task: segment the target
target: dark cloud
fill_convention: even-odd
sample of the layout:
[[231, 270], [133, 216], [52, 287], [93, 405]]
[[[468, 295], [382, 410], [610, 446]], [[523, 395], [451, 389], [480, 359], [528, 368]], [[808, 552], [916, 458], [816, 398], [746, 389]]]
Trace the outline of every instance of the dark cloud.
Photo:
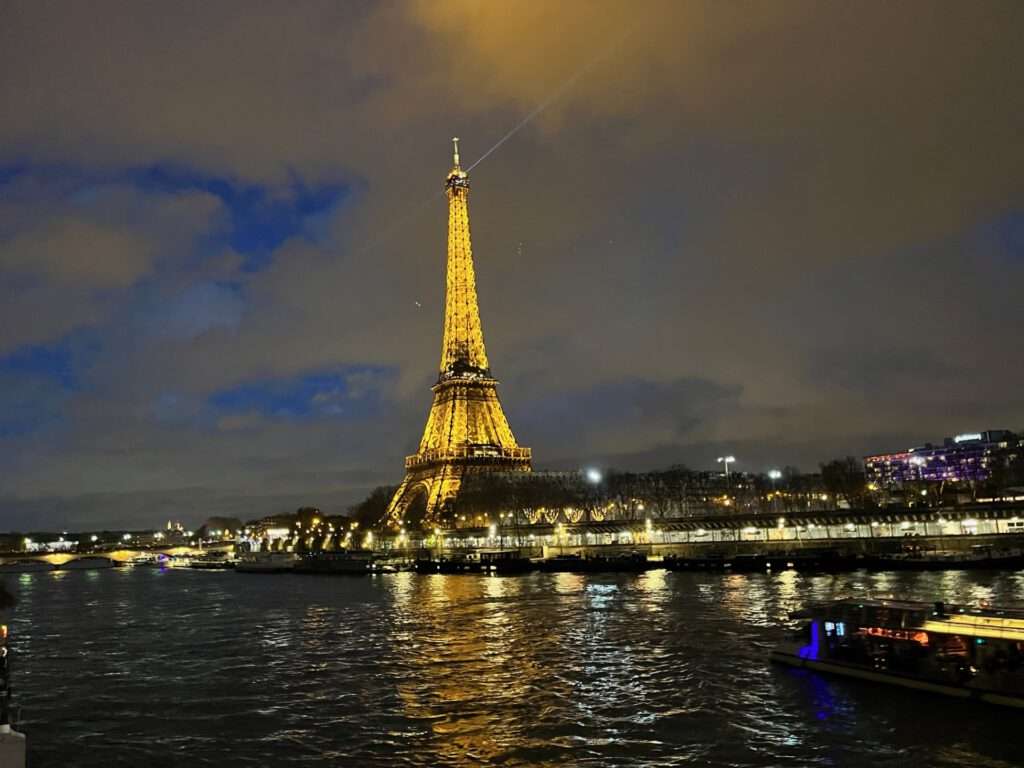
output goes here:
[[[467, 3], [342, 3], [8, 4], [0, 34], [0, 367], [6, 424], [17, 401], [19, 429], [0, 436], [0, 515], [150, 520], [170, 515], [252, 514], [302, 502], [343, 504], [377, 481], [397, 481], [403, 453], [414, 448], [429, 404], [443, 309], [444, 201], [439, 191], [451, 134], [463, 136], [464, 158], [477, 158], [538, 105], [558, 95], [541, 114], [472, 172], [472, 221], [485, 335], [513, 428], [541, 464], [707, 462], [723, 449], [737, 453], [749, 469], [909, 444], [971, 427], [1024, 427], [1016, 337], [1024, 324], [1018, 295], [1024, 252], [1024, 74], [1017, 31], [1024, 25], [1020, 3], [912, 2], [866, 8], [837, 2], [762, 4], [649, 2]], [[32, 350], [39, 360], [66, 358], [66, 365], [19, 365]], [[303, 403], [298, 411], [274, 411], [275, 398]]]

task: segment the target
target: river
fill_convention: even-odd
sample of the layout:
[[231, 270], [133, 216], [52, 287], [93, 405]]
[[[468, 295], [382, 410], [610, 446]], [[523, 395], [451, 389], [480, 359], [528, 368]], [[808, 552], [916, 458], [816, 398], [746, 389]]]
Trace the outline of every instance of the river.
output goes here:
[[1024, 573], [857, 573], [832, 576], [695, 574], [654, 571], [638, 575], [533, 574], [520, 577], [386, 575], [358, 578], [122, 568], [109, 570], [8, 575], [5, 582], [20, 600], [9, 620], [15, 654], [12, 675], [32, 768], [143, 766], [672, 766], [946, 766], [995, 768], [1024, 762], [1024, 733], [1018, 712], [768, 665], [767, 652], [785, 631], [788, 613], [810, 600], [850, 595], [907, 597], [1024, 607]]

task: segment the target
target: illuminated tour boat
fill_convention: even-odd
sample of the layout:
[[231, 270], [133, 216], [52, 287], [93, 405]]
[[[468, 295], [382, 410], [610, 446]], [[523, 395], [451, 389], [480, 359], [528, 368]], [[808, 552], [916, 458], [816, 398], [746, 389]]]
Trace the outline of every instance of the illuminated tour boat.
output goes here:
[[915, 602], [845, 599], [813, 605], [790, 616], [803, 622], [792, 637], [771, 653], [772, 661], [819, 672], [835, 674], [1009, 706], [1024, 707], [1024, 611], [977, 609]]

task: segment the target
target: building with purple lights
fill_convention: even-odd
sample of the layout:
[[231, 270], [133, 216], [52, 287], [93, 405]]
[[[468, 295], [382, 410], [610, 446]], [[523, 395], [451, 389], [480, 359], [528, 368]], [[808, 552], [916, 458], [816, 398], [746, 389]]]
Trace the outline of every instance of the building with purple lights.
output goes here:
[[1008, 464], [1024, 447], [1024, 440], [1009, 430], [990, 430], [982, 432], [967, 433], [945, 438], [941, 445], [928, 444], [899, 452], [864, 457], [865, 472], [868, 482], [880, 488], [892, 488], [915, 482], [982, 482], [991, 478], [994, 467]]

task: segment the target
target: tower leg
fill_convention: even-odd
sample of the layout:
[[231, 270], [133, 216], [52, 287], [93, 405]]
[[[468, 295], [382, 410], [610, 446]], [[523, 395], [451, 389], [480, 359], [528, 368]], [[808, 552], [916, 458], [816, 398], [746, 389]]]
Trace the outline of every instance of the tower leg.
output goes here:
[[410, 482], [410, 476], [407, 474], [393, 496], [387, 511], [383, 522], [388, 528], [396, 529], [401, 526], [406, 510], [409, 505], [409, 500], [406, 498], [409, 492]]

